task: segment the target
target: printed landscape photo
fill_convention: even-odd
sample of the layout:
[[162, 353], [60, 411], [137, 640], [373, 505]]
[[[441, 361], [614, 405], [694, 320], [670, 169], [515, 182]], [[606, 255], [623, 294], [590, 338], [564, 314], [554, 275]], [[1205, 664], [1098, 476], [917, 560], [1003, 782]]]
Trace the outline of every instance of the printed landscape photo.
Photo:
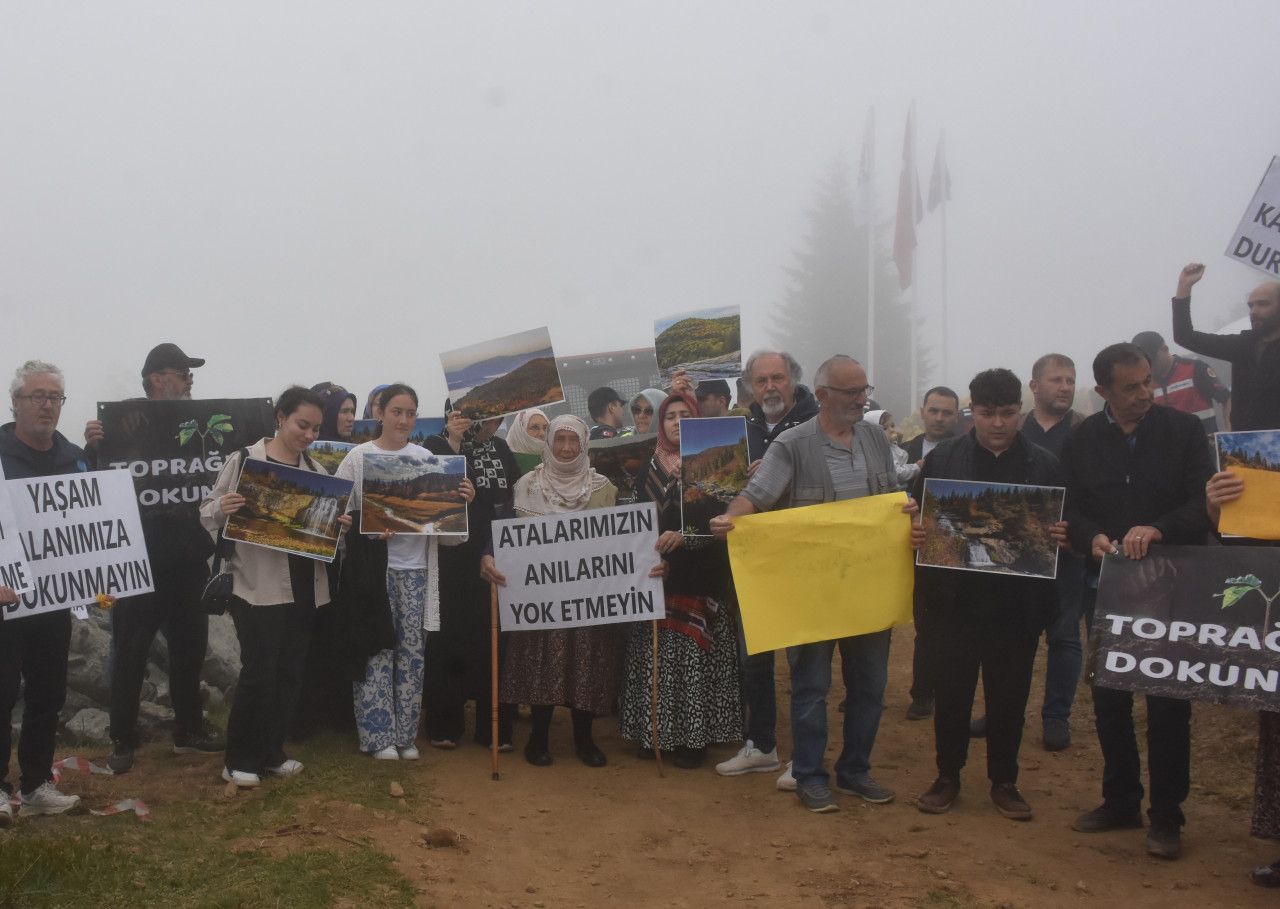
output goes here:
[[682, 527], [685, 534], [708, 535], [710, 518], [723, 514], [730, 502], [746, 486], [749, 463], [746, 423], [743, 417], [716, 417], [712, 418], [687, 418], [680, 421], [682, 505]]
[[323, 441], [317, 440], [308, 447], [308, 453], [314, 463], [324, 468], [328, 473], [333, 474], [338, 466], [349, 451], [353, 448], [354, 444], [349, 442]]
[[[410, 443], [425, 447], [425, 440], [442, 432], [445, 426], [445, 417], [419, 417], [415, 422], [415, 426], [408, 439]], [[378, 438], [381, 432], [381, 423], [376, 419], [354, 421], [351, 442], [356, 445]]]
[[927, 540], [918, 553], [917, 564], [924, 566], [1013, 574], [1051, 579], [1056, 576], [1058, 549], [1050, 534], [1050, 527], [1061, 519], [1065, 493], [1064, 488], [935, 479], [926, 479], [921, 514]]
[[450, 397], [455, 407], [473, 419], [496, 418], [525, 409], [562, 402], [564, 395], [548, 330], [543, 327], [441, 353], [441, 360]]
[[339, 538], [338, 519], [344, 512], [353, 486], [351, 481], [295, 467], [248, 458], [240, 475], [237, 491], [246, 498], [245, 505], [228, 519], [225, 538], [327, 561], [334, 559]]
[[741, 374], [741, 328], [739, 306], [727, 306], [678, 314], [655, 321], [655, 346], [657, 363], [664, 377], [669, 379], [676, 370], [684, 369], [695, 383], [707, 379], [732, 379]]
[[588, 456], [592, 467], [611, 482], [618, 490], [618, 504], [629, 504], [636, 500], [636, 480], [643, 467], [651, 460], [656, 447], [656, 435], [630, 436], [593, 440], [589, 442]]
[[464, 456], [428, 456], [381, 454], [366, 451], [363, 455], [361, 497], [361, 533], [372, 534], [388, 532], [435, 535], [465, 534], [468, 530], [467, 507], [460, 488], [465, 475], [466, 460]]
[[1215, 434], [1218, 456], [1219, 470], [1241, 468], [1246, 470], [1280, 472], [1280, 430], [1264, 430], [1245, 432], [1221, 432]]
[[1270, 540], [1280, 539], [1280, 511], [1275, 507], [1280, 500], [1280, 430], [1216, 433], [1215, 440], [1220, 470], [1228, 470], [1240, 476], [1244, 483], [1243, 493], [1238, 499], [1223, 504], [1218, 529], [1225, 536]]

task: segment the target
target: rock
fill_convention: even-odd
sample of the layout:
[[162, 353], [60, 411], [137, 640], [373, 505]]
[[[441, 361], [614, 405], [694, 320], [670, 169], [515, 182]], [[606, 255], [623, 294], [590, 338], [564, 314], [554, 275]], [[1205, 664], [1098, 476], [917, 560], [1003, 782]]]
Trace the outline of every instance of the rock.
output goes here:
[[402, 786], [398, 781], [392, 780], [389, 785], [389, 793], [392, 798], [402, 798], [405, 796], [405, 792]]
[[95, 610], [86, 621], [73, 620], [68, 662], [67, 681], [68, 688], [88, 697], [96, 704], [108, 704], [110, 695], [109, 678], [110, 650], [110, 631], [96, 615], [101, 610]]
[[151, 720], [157, 725], [170, 722], [174, 719], [175, 714], [172, 708], [163, 706], [147, 701], [142, 701], [139, 706], [139, 713], [140, 721]]
[[107, 712], [98, 708], [86, 708], [77, 712], [67, 725], [67, 732], [77, 743], [92, 744], [105, 744], [110, 742], [109, 730], [110, 718]]
[[224, 693], [228, 698], [238, 679], [241, 665], [238, 641], [230, 615], [209, 616], [208, 629], [208, 649], [202, 670], [201, 678], [211, 686]]
[[434, 848], [460, 848], [460, 839], [458, 833], [450, 828], [438, 827], [422, 833], [422, 840], [428, 846]]

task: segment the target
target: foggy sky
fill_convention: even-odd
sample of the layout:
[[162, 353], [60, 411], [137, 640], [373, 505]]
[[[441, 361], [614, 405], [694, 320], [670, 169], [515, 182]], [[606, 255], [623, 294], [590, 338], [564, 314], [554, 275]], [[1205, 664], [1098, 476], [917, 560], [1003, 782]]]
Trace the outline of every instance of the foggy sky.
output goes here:
[[[892, 219], [907, 104], [918, 102], [918, 168], [926, 189], [939, 129], [945, 128], [954, 190], [948, 213], [951, 372], [936, 379], [963, 387], [977, 369], [1005, 364], [1026, 378], [1035, 355], [1054, 348], [1087, 365], [1100, 346], [1150, 327], [1170, 334], [1168, 304], [1181, 265], [1196, 258], [1209, 264], [1193, 310], [1205, 323], [1243, 314], [1243, 297], [1263, 276], [1221, 255], [1280, 139], [1274, 50], [1280, 27], [1275, 2], [1039, 4], [656, 2], [421, 3], [241, 2], [210, 4], [31, 2], [0, 5], [0, 367], [6, 379], [24, 358], [50, 358], [69, 375], [62, 429], [75, 442], [96, 401], [140, 395], [139, 368], [150, 346], [168, 339], [210, 362], [196, 373], [196, 397], [277, 395], [288, 382], [340, 381], [362, 398], [375, 383], [404, 379], [421, 391], [424, 414], [438, 413], [445, 394], [439, 351], [546, 324], [559, 355], [652, 345], [653, 318], [690, 309], [740, 304], [746, 349], [766, 343], [767, 313], [781, 299], [818, 182], [837, 159], [856, 171], [867, 107], [875, 105], [879, 216]], [[937, 215], [922, 224], [919, 298], [929, 313], [939, 291]]]

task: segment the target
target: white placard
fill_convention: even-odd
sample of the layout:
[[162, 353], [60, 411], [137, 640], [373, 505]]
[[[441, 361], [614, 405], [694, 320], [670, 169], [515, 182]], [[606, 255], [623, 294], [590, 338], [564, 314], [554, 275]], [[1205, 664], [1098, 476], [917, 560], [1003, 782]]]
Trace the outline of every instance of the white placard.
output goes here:
[[118, 598], [153, 591], [152, 574], [139, 518], [138, 503], [131, 474], [126, 470], [107, 470], [6, 481], [6, 486], [14, 512], [18, 539], [33, 576], [33, 589], [22, 596], [20, 603], [5, 607], [5, 620], [93, 604], [100, 593]]
[[18, 593], [23, 593], [31, 590], [32, 574], [18, 539], [16, 521], [8, 490], [3, 482], [5, 478], [2, 466], [0, 466], [0, 586], [8, 587]]
[[1280, 155], [1273, 158], [1225, 252], [1228, 257], [1261, 271], [1273, 278], [1280, 277]]
[[494, 558], [498, 571], [506, 576], [507, 586], [498, 588], [500, 623], [503, 632], [611, 624], [665, 618], [665, 603], [661, 579], [648, 577], [661, 558], [655, 547], [659, 535], [657, 514], [652, 502], [539, 517], [501, 520], [493, 522]]

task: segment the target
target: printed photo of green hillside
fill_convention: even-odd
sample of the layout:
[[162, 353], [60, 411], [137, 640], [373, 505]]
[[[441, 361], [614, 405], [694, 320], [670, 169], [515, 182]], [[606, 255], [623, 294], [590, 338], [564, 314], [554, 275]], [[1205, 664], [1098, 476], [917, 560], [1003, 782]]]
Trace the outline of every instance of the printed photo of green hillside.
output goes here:
[[739, 306], [729, 306], [678, 314], [655, 321], [655, 347], [658, 366], [664, 378], [669, 380], [677, 370], [684, 369], [694, 382], [717, 378], [730, 379], [741, 375], [741, 323]]
[[548, 330], [543, 327], [444, 352], [440, 356], [453, 407], [473, 419], [497, 418], [529, 408], [564, 402], [564, 395]]

